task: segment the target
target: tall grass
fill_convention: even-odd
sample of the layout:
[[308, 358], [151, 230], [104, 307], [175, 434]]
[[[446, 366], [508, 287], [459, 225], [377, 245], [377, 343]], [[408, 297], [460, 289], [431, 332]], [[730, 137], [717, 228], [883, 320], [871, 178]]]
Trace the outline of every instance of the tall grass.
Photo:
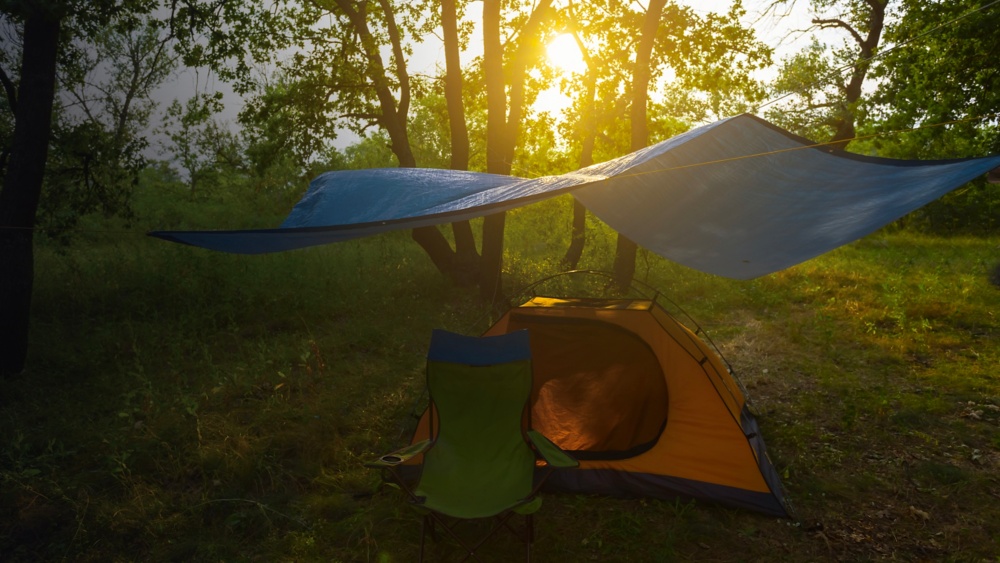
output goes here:
[[[22, 379], [0, 382], [0, 432], [6, 438], [0, 468], [0, 558], [7, 560], [235, 560], [410, 561], [419, 543], [419, 523], [400, 497], [362, 466], [365, 459], [406, 442], [423, 382], [423, 355], [433, 327], [474, 334], [488, 327], [495, 309], [442, 279], [405, 232], [275, 255], [231, 257], [143, 237], [147, 228], [269, 227], [276, 225], [292, 203], [284, 196], [190, 202], [184, 194], [162, 191], [140, 194], [140, 221], [130, 228], [93, 220], [71, 248], [42, 245], [38, 250], [29, 371]], [[679, 301], [710, 332], [749, 389], [774, 459], [797, 509], [798, 520], [776, 520], [702, 503], [548, 495], [540, 516], [536, 554], [539, 560], [669, 561], [673, 560], [994, 559], [1000, 554], [1000, 482], [1000, 384], [997, 306], [1000, 290], [988, 283], [1000, 240], [880, 233], [784, 272], [746, 282], [718, 279], [641, 252], [637, 276]], [[562, 198], [510, 213], [505, 255], [505, 285], [511, 290], [556, 272], [569, 235], [570, 201]], [[614, 235], [594, 219], [582, 268], [607, 269], [612, 261]], [[516, 543], [499, 540], [487, 560], [505, 561], [517, 555]], [[433, 548], [442, 557], [451, 549], [444, 543]]]

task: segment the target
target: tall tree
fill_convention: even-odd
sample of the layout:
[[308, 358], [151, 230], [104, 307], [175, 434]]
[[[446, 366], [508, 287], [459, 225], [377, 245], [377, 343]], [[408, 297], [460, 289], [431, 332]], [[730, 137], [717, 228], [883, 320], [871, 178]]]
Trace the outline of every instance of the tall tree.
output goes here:
[[1000, 10], [987, 0], [957, 0], [950, 2], [930, 3], [913, 0], [902, 0], [892, 23], [886, 29], [885, 40], [894, 47], [879, 58], [872, 75], [878, 80], [872, 99], [871, 119], [879, 121], [879, 129], [894, 131], [914, 128], [922, 124], [948, 123], [948, 127], [926, 127], [902, 136], [880, 138], [879, 148], [900, 157], [919, 158], [945, 158], [1000, 153], [1000, 131], [994, 118], [1000, 111], [1000, 66], [994, 63], [1000, 55]]
[[[387, 78], [380, 51], [381, 47], [369, 28], [368, 17], [369, 12], [367, 3], [363, 0], [355, 3], [348, 0], [335, 0], [338, 7], [348, 18], [355, 34], [359, 39], [367, 61], [364, 73], [377, 95], [379, 110], [378, 123], [389, 136], [392, 150], [399, 161], [399, 166], [405, 168], [418, 166], [408, 139], [408, 115], [411, 98], [410, 77], [407, 70], [400, 31], [396, 21], [395, 10], [389, 0], [379, 0], [378, 4], [383, 18], [382, 23], [389, 39], [392, 55], [395, 88], [398, 92], [398, 101]], [[431, 226], [413, 229], [411, 238], [421, 245], [440, 271], [449, 274], [454, 271], [454, 253], [447, 241], [437, 228]]]
[[[650, 81], [652, 53], [666, 0], [650, 0], [639, 35], [639, 41], [636, 48], [632, 73], [629, 110], [630, 136], [630, 151], [635, 151], [648, 146], [649, 136], [647, 121], [648, 90]], [[613, 270], [616, 284], [623, 289], [627, 289], [631, 284], [635, 271], [637, 244], [619, 232], [617, 239], [617, 244]]]
[[398, 92], [398, 98], [394, 95], [380, 51], [381, 46], [369, 27], [369, 12], [367, 2], [352, 2], [348, 0], [335, 0], [336, 5], [349, 21], [353, 32], [359, 39], [362, 52], [367, 60], [364, 72], [377, 98], [379, 112], [376, 119], [389, 136], [393, 153], [397, 156], [401, 167], [415, 167], [416, 163], [407, 135], [407, 119], [411, 98], [411, 86], [402, 45], [402, 40], [396, 20], [395, 9], [389, 0], [379, 0], [378, 4], [381, 9], [382, 23], [389, 38], [392, 52], [392, 72], [396, 81], [394, 85]]
[[[792, 56], [783, 63], [779, 78], [775, 83], [775, 95], [797, 95], [782, 106], [769, 110], [768, 117], [776, 122], [809, 137], [827, 140], [835, 147], [843, 149], [856, 137], [856, 129], [864, 93], [863, 87], [873, 65], [884, 30], [889, 0], [811, 0], [810, 5], [818, 16], [812, 19], [813, 28], [806, 31], [825, 30], [837, 30], [847, 35], [839, 46], [832, 48], [815, 41], [803, 51]], [[793, 0], [778, 0], [772, 7], [788, 3]]]
[[[550, 0], [538, 0], [516, 37], [504, 45], [501, 39], [501, 0], [483, 0], [483, 70], [487, 103], [487, 173], [510, 175], [518, 136], [525, 108], [525, 76], [530, 62], [539, 58], [541, 41], [539, 30], [544, 19], [550, 17]], [[506, 218], [505, 211], [485, 216], [483, 226], [481, 266], [479, 280], [481, 296], [485, 299], [496, 300], [502, 292], [501, 278], [504, 230]], [[505, 59], [509, 68], [504, 68]]]
[[27, 353], [31, 298], [34, 277], [33, 262], [33, 234], [47, 156], [56, 83], [56, 64], [61, 26], [67, 8], [49, 3], [22, 2], [14, 5], [15, 11], [6, 15], [23, 20], [24, 37], [20, 82], [15, 99], [10, 104], [15, 114], [13, 141], [0, 195], [0, 256], [4, 257], [4, 266], [0, 271], [0, 316], [3, 320], [4, 332], [0, 337], [0, 377], [8, 377], [23, 372]]
[[[584, 168], [594, 164], [593, 153], [597, 134], [595, 101], [597, 76], [598, 72], [597, 63], [580, 36], [579, 29], [573, 23], [577, 20], [571, 10], [569, 15], [570, 30], [586, 67], [583, 79], [584, 89], [579, 102], [582, 108], [580, 128], [581, 134], [579, 167]], [[581, 202], [574, 198], [573, 202], [571, 242], [561, 262], [564, 268], [572, 270], [577, 268], [586, 243], [586, 228], [587, 210]]]
[[863, 4], [858, 1], [849, 7], [849, 18], [833, 17], [822, 17], [813, 19], [813, 24], [823, 29], [835, 28], [843, 30], [849, 34], [855, 45], [855, 56], [850, 65], [850, 75], [843, 87], [843, 102], [839, 107], [834, 121], [831, 125], [836, 129], [831, 141], [837, 148], [844, 148], [856, 137], [856, 107], [862, 96], [862, 88], [871, 65], [883, 31], [888, 0], [864, 0]]
[[[363, 136], [373, 126], [385, 132], [400, 167], [415, 167], [418, 163], [410, 140], [409, 125], [411, 104], [416, 90], [423, 96], [430, 89], [426, 81], [412, 75], [407, 68], [414, 44], [424, 39], [442, 19], [448, 19], [444, 35], [449, 69], [446, 73], [446, 92], [456, 146], [452, 166], [467, 167], [468, 143], [463, 143], [461, 98], [454, 95], [462, 89], [460, 65], [457, 56], [469, 34], [458, 32], [461, 9], [454, 1], [438, 10], [436, 3], [389, 0], [312, 0], [304, 3], [276, 0], [277, 9], [273, 13], [250, 3], [233, 2], [219, 9], [227, 33], [206, 33], [207, 47], [193, 46], [189, 52], [193, 61], [212, 65], [220, 75], [234, 83], [239, 92], [250, 95], [249, 109], [240, 118], [252, 131], [265, 132], [261, 125], [270, 120], [275, 125], [292, 120], [307, 130], [330, 133], [342, 125]], [[455, 250], [437, 227], [414, 228], [412, 238], [422, 246], [438, 269], [460, 284], [468, 280], [467, 271], [478, 258], [469, 222], [453, 224], [456, 242]], [[250, 62], [275, 64], [282, 81], [258, 88]], [[242, 42], [258, 46], [249, 52], [241, 52]], [[316, 149], [315, 135], [301, 138]], [[278, 51], [285, 53], [283, 61], [276, 58]]]
[[58, 85], [62, 101], [55, 110], [50, 153], [39, 206], [38, 227], [63, 241], [71, 239], [72, 229], [83, 215], [98, 212], [108, 216], [132, 217], [131, 199], [141, 171], [148, 164], [144, 152], [148, 147], [147, 133], [156, 104], [152, 92], [165, 81], [175, 67], [175, 57], [170, 46], [171, 39], [159, 21], [149, 18], [140, 18], [137, 25], [130, 21], [104, 27], [88, 38], [86, 43], [76, 41], [63, 49], [58, 70]]
[[[339, 7], [348, 14], [357, 34], [361, 38], [369, 63], [367, 75], [374, 85], [383, 112], [379, 122], [391, 139], [393, 153], [397, 155], [401, 167], [416, 167], [417, 163], [413, 155], [407, 134], [407, 115], [410, 103], [410, 79], [407, 72], [401, 37], [392, 6], [389, 0], [379, 0], [392, 50], [399, 99], [397, 104], [386, 80], [377, 44], [368, 30], [364, 17], [365, 3], [360, 1], [355, 9], [348, 0], [336, 0]], [[413, 228], [412, 238], [421, 245], [441, 272], [448, 274], [456, 281], [465, 281], [459, 273], [456, 254], [436, 226]], [[468, 260], [474, 249], [470, 224], [466, 222], [455, 225], [457, 247], [466, 253], [462, 256]], [[444, 16], [456, 29], [445, 29], [448, 57], [454, 57], [457, 51], [457, 25], [453, 4], [452, 10]], [[454, 82], [456, 78], [454, 73], [458, 72], [458, 88], [460, 93], [461, 86], [460, 71], [452, 67], [452, 75], [445, 79]], [[453, 91], [446, 86], [446, 94]], [[464, 116], [454, 116], [458, 119], [464, 120]], [[456, 132], [453, 124], [452, 133]]]
[[[33, 243], [53, 139], [53, 120], [58, 72], [61, 68], [65, 88], [72, 94], [77, 80], [87, 75], [86, 66], [81, 69], [79, 56], [70, 56], [82, 45], [94, 46], [90, 39], [115, 30], [141, 30], [149, 15], [160, 6], [156, 0], [10, 0], [0, 4], [0, 18], [20, 29], [23, 38], [17, 86], [7, 71], [0, 72], [0, 78], [15, 120], [10, 146], [5, 149], [6, 159], [0, 196], [0, 253], [4, 258], [4, 267], [0, 269], [0, 318], [5, 332], [0, 337], [0, 378], [23, 372], [27, 355], [31, 295], [34, 280]], [[101, 62], [111, 66], [111, 82], [91, 85], [105, 90], [100, 103], [89, 108], [103, 107], [113, 119], [106, 123], [93, 113], [72, 128], [60, 123], [58, 144], [64, 164], [75, 157], [79, 163], [77, 177], [89, 188], [104, 189], [118, 181], [113, 173], [96, 173], [109, 157], [132, 159], [126, 168], [138, 170], [134, 163], [143, 140], [137, 138], [133, 120], [143, 113], [150, 86], [163, 76], [165, 56], [164, 37], [140, 32], [121, 45], [104, 44], [125, 57]], [[182, 15], [189, 21], [195, 21], [198, 14], [207, 13], [196, 0], [163, 3], [169, 22]], [[161, 62], [144, 66], [152, 58]]]
[[[740, 2], [734, 2], [728, 13], [700, 15], [691, 9], [672, 2], [656, 0], [644, 7], [637, 2], [623, 1], [571, 4], [562, 12], [563, 25], [575, 32], [587, 69], [582, 79], [564, 80], [561, 88], [575, 100], [566, 115], [563, 131], [580, 151], [581, 165], [617, 156], [682, 132], [693, 124], [738, 113], [763, 96], [763, 90], [751, 74], [770, 63], [770, 50], [756, 40], [752, 30], [746, 28], [739, 22], [744, 13]], [[619, 285], [628, 286], [634, 273], [636, 247], [622, 235], [618, 240], [615, 266]], [[581, 230], [586, 217], [578, 205], [574, 213], [574, 239], [567, 256], [567, 263], [572, 265], [580, 250]]]
[[[460, 57], [462, 43], [459, 33], [459, 14], [456, 0], [440, 0], [442, 34], [445, 56], [445, 67], [444, 90], [447, 106], [451, 151], [451, 168], [455, 170], [469, 170], [470, 145], [463, 98], [464, 82]], [[453, 223], [452, 228], [455, 241], [454, 279], [464, 285], [473, 282], [480, 257], [476, 249], [471, 223], [467, 220]]]
[[[1000, 55], [1000, 9], [988, 0], [959, 0], [937, 3], [903, 0], [897, 3], [899, 10], [886, 28], [885, 40], [894, 47], [878, 59], [873, 73], [878, 85], [871, 98], [868, 127], [884, 134], [873, 139], [873, 148], [883, 155], [901, 158], [935, 159], [978, 156], [1000, 153], [1000, 129], [995, 118], [1000, 111], [1000, 68], [995, 62]], [[996, 187], [979, 178], [965, 189], [953, 192], [921, 209], [907, 219], [910, 224], [938, 232], [965, 232], [979, 234], [996, 234], [1000, 228], [1000, 195]]]
[[[626, 108], [619, 94], [621, 84], [627, 83], [627, 67], [633, 31], [625, 20], [627, 2], [613, 2], [599, 4], [589, 3], [570, 4], [560, 12], [560, 25], [573, 36], [585, 67], [582, 77], [563, 78], [560, 84], [561, 89], [573, 97], [573, 105], [568, 111], [562, 127], [563, 135], [579, 146], [578, 166], [582, 168], [594, 164], [598, 136], [609, 138], [607, 125], [623, 120]], [[562, 260], [563, 266], [569, 269], [577, 268], [585, 246], [587, 210], [582, 203], [574, 199], [572, 217], [571, 242]], [[604, 157], [617, 156], [625, 147], [605, 151]], [[598, 101], [602, 85], [606, 99]]]
[[446, 97], [451, 149], [451, 168], [457, 170], [468, 170], [470, 146], [463, 97], [463, 86], [464, 82], [460, 57], [462, 43], [460, 39], [458, 10], [456, 0], [440, 0], [442, 35], [445, 57], [444, 93]]

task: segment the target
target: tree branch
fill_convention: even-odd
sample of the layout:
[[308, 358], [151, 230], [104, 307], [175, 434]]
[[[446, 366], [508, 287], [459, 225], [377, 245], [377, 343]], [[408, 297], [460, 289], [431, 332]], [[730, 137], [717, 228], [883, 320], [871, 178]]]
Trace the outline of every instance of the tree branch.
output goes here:
[[[361, 1], [358, 6], [353, 6], [349, 0], [334, 0], [338, 7], [348, 18], [363, 48], [368, 64], [364, 72], [374, 88], [382, 114], [379, 118], [380, 123], [389, 135], [393, 152], [398, 158], [401, 167], [415, 167], [416, 163], [407, 136], [407, 125], [400, 112], [403, 107], [393, 96], [376, 40], [368, 26], [366, 4]], [[402, 62], [397, 59], [397, 65]]]
[[388, 0], [379, 0], [384, 16], [391, 43], [395, 65], [395, 70], [400, 90], [397, 112], [399, 119], [405, 122], [407, 118], [410, 102], [410, 81], [407, 74], [406, 63], [402, 47], [402, 43], [394, 12]]
[[817, 19], [819, 18], [811, 20], [813, 24], [825, 28], [839, 27], [845, 30], [852, 35], [852, 36], [859, 45], [864, 45], [864, 40], [858, 32], [850, 25], [844, 21], [839, 19]]

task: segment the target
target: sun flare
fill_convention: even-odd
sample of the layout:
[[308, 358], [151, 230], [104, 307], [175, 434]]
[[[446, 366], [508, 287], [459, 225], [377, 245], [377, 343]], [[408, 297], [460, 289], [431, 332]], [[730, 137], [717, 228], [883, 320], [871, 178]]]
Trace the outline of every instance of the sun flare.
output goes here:
[[580, 50], [573, 35], [568, 33], [564, 33], [557, 36], [550, 41], [546, 48], [546, 53], [549, 63], [557, 69], [565, 73], [575, 73], [582, 74], [587, 68]]

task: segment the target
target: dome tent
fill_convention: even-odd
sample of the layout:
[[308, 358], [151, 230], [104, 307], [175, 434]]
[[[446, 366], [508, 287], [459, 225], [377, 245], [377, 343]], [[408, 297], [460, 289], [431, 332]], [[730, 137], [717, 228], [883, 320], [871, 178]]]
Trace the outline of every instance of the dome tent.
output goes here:
[[[631, 497], [692, 498], [784, 517], [791, 516], [778, 475], [769, 458], [745, 392], [713, 343], [682, 323], [661, 305], [662, 297], [658, 293], [653, 297], [611, 299], [534, 297], [508, 311], [483, 334], [488, 337], [526, 328], [530, 334], [534, 373], [530, 418], [532, 426], [580, 461], [579, 469], [554, 470], [546, 483], [547, 490]], [[413, 442], [427, 438], [426, 412], [414, 435]]]

